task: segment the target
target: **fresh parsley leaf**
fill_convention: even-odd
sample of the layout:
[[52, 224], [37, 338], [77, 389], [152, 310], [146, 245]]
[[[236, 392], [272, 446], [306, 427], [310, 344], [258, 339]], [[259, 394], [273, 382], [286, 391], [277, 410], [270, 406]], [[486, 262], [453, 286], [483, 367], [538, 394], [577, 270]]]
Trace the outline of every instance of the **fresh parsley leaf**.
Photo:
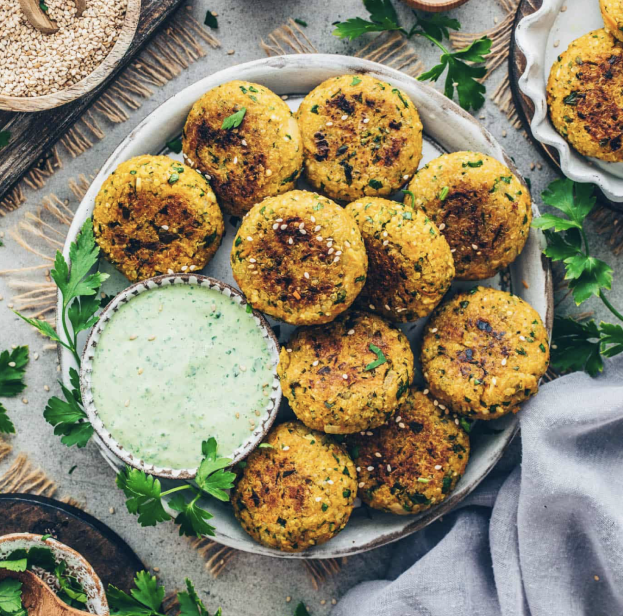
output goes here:
[[43, 1], [40, 1], [39, 5], [41, 10], [46, 13], [48, 12], [49, 8]]
[[156, 578], [152, 576], [146, 571], [137, 572], [134, 582], [135, 588], [132, 589], [130, 595], [110, 584], [107, 593], [108, 602], [113, 614], [120, 616], [165, 616], [161, 611], [165, 593], [164, 587], [158, 585]]
[[193, 583], [187, 578], [185, 581], [187, 589], [187, 592], [179, 592], [177, 595], [180, 611], [178, 616], [211, 616], [196, 592]]
[[387, 362], [387, 360], [382, 350], [374, 344], [370, 344], [369, 348], [372, 352], [376, 354], [377, 359], [372, 362], [365, 367], [364, 371], [370, 371]]
[[0, 562], [0, 569], [3, 569], [16, 572], [22, 572], [26, 571], [28, 564], [27, 558], [23, 558], [15, 560], [6, 560]]
[[208, 10], [205, 17], [204, 24], [213, 29], [218, 29], [218, 21], [216, 17], [212, 12]]
[[310, 615], [306, 607], [303, 602], [300, 602], [296, 608], [295, 613], [294, 611], [294, 616], [310, 616]]
[[62, 437], [60, 441], [68, 447], [76, 445], [80, 448], [85, 447], [93, 434], [93, 427], [88, 421], [86, 413], [82, 407], [82, 402], [79, 390], [75, 385], [79, 378], [76, 369], [70, 368], [70, 377], [75, 387], [70, 391], [61, 381], [60, 384], [65, 400], [55, 397], [50, 398], [44, 412], [44, 417], [48, 423], [54, 426], [54, 434]]
[[26, 612], [23, 608], [21, 597], [22, 597], [22, 584], [18, 579], [6, 578], [0, 582], [0, 613], [9, 616], [26, 616]]
[[215, 536], [214, 527], [207, 523], [207, 520], [212, 519], [213, 515], [201, 508], [196, 504], [201, 495], [196, 494], [192, 501], [188, 503], [182, 494], [176, 494], [169, 502], [169, 506], [179, 513], [175, 519], [175, 523], [179, 525], [179, 532], [180, 536], [200, 537], [204, 535]]
[[177, 154], [181, 153], [182, 149], [182, 142], [181, 138], [177, 138], [170, 141], [166, 142], [166, 146], [172, 151]]
[[202, 451], [204, 458], [199, 467], [196, 478], [196, 482], [200, 489], [222, 501], [229, 501], [229, 496], [224, 490], [233, 488], [233, 482], [236, 477], [235, 473], [223, 471], [226, 467], [231, 466], [232, 462], [231, 458], [217, 458], [217, 444], [215, 438], [210, 438], [209, 440], [202, 443]]
[[424, 17], [419, 17], [417, 24], [423, 31], [433, 38], [440, 41], [444, 38], [449, 38], [449, 29], [457, 31], [461, 29], [461, 25], [459, 21], [448, 17], [440, 13], [434, 13]]
[[139, 516], [138, 521], [141, 526], [154, 526], [158, 523], [172, 519], [165, 510], [162, 503], [162, 494], [160, 481], [152, 476], [147, 475], [144, 471], [127, 467], [118, 473], [116, 481], [118, 487], [123, 491], [127, 498], [126, 505], [129, 513]]
[[24, 390], [26, 386], [24, 382], [25, 371], [29, 360], [27, 346], [20, 346], [10, 352], [7, 349], [0, 354], [0, 397], [15, 397]]
[[6, 130], [2, 130], [4, 131], [0, 131], [0, 149], [1, 149], [7, 146], [10, 140], [11, 136], [11, 132]]
[[603, 362], [600, 351], [601, 336], [597, 324], [593, 321], [586, 323], [580, 323], [570, 318], [556, 317], [554, 321], [552, 350], [551, 360], [552, 366], [561, 371], [572, 371], [585, 370], [593, 377], [603, 370]]
[[8, 416], [8, 413], [5, 407], [0, 402], [0, 434], [15, 434], [16, 430], [14, 425]]
[[46, 542], [48, 539], [52, 538], [52, 535], [50, 534], [45, 534], [41, 537], [41, 541], [43, 542]]
[[244, 119], [246, 112], [246, 107], [241, 107], [241, 109], [233, 114], [227, 117], [223, 122], [221, 128], [227, 130], [239, 127]]
[[602, 345], [602, 354], [606, 357], [613, 357], [623, 352], [623, 327], [616, 324], [610, 324], [601, 322], [600, 326], [600, 330]]
[[358, 17], [349, 19], [343, 22], [337, 24], [333, 34], [339, 38], [353, 40], [358, 37], [367, 32], [375, 32], [397, 30], [401, 29], [398, 22], [398, 16], [390, 0], [364, 0], [364, 5], [370, 14], [370, 21]]
[[456, 89], [461, 107], [467, 110], [481, 108], [485, 101], [484, 94], [487, 90], [479, 80], [486, 76], [487, 70], [485, 66], [475, 66], [466, 62], [482, 63], [491, 50], [492, 40], [485, 36], [473, 42], [468, 46], [453, 53], [445, 50], [440, 59], [440, 63], [418, 77], [419, 81], [437, 81], [447, 69], [444, 93], [449, 99], [453, 99], [455, 90]]

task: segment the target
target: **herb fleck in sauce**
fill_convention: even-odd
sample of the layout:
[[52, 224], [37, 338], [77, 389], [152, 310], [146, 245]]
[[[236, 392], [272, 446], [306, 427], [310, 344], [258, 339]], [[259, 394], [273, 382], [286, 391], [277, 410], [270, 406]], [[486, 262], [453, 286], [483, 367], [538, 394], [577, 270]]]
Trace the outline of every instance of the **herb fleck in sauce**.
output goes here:
[[195, 285], [177, 284], [143, 292], [121, 307], [107, 324], [95, 349], [93, 362], [92, 387], [95, 405], [104, 424], [118, 443], [147, 463], [174, 468], [195, 468], [200, 463], [202, 442], [212, 436], [216, 438], [221, 456], [228, 456], [247, 439], [268, 406], [273, 376], [271, 357], [267, 343], [250, 314], [236, 302], [216, 291]]

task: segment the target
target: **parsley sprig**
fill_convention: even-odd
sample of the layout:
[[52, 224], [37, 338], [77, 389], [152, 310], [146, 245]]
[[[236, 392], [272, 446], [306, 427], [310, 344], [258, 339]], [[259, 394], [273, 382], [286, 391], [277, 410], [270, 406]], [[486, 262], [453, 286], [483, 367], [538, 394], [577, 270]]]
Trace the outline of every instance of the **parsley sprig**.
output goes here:
[[[80, 332], [90, 329], [97, 320], [97, 311], [100, 306], [99, 294], [102, 283], [108, 278], [108, 274], [93, 270], [98, 261], [99, 249], [94, 238], [91, 219], [86, 219], [76, 240], [70, 245], [69, 264], [61, 252], [57, 250], [54, 267], [49, 271], [61, 294], [62, 302], [60, 313], [60, 321], [65, 337], [64, 341], [48, 322], [18, 314], [22, 319], [37, 329], [42, 334], [69, 350], [79, 366], [81, 362], [77, 346], [77, 337]], [[55, 434], [62, 436], [61, 441], [68, 446], [85, 447], [93, 433], [93, 428], [86, 420], [80, 393], [78, 372], [72, 367], [70, 373], [71, 390], [60, 383], [65, 400], [55, 397], [50, 399], [43, 415], [48, 422], [55, 426]]]
[[27, 612], [22, 603], [22, 583], [18, 580], [9, 578], [0, 581], [0, 616], [27, 616]]
[[[108, 602], [111, 609], [111, 614], [118, 616], [166, 616], [166, 612], [162, 604], [165, 597], [165, 588], [159, 585], [155, 577], [150, 575], [146, 570], [137, 573], [134, 582], [134, 587], [129, 594], [110, 584], [107, 593]], [[200, 599], [191, 581], [186, 578], [186, 591], [176, 593], [179, 605], [179, 616], [211, 616], [204, 604]], [[220, 607], [214, 616], [223, 616]]]
[[[26, 385], [24, 381], [25, 370], [29, 360], [27, 346], [21, 346], [14, 349], [10, 352], [7, 349], [0, 354], [0, 397], [15, 397], [25, 389]], [[15, 428], [8, 416], [6, 408], [0, 402], [0, 433], [9, 434], [15, 434]]]
[[377, 359], [370, 363], [365, 367], [364, 371], [370, 371], [387, 362], [387, 360], [382, 350], [377, 346], [373, 344], [369, 344], [369, 348], [377, 357]]
[[[179, 525], [179, 534], [189, 536], [214, 536], [214, 527], [207, 522], [214, 516], [199, 507], [198, 502], [204, 492], [224, 502], [229, 501], [229, 495], [225, 490], [232, 489], [236, 474], [223, 470], [232, 464], [232, 459], [218, 457], [216, 440], [211, 438], [202, 444], [203, 459], [199, 467], [195, 481], [198, 489], [188, 483], [163, 491], [159, 480], [143, 471], [127, 467], [118, 473], [116, 482], [127, 498], [126, 505], [129, 512], [138, 516], [138, 522], [144, 527], [154, 525], [172, 519], [165, 509], [163, 499], [174, 494], [169, 501], [169, 506], [178, 513], [174, 522]], [[179, 493], [183, 491], [191, 494], [191, 500]]]
[[[544, 252], [552, 261], [564, 263], [565, 277], [575, 302], [578, 306], [594, 296], [599, 298], [613, 315], [623, 323], [623, 315], [610, 302], [605, 292], [612, 289], [613, 270], [607, 263], [591, 255], [584, 224], [595, 205], [594, 187], [590, 184], [579, 184], [567, 179], [560, 179], [552, 183], [541, 195], [544, 203], [562, 212], [564, 216], [546, 213], [533, 221], [533, 226], [544, 230], [548, 245]], [[623, 352], [623, 328], [620, 324], [597, 323], [593, 320], [583, 323], [570, 318], [556, 317], [554, 321], [552, 353], [552, 366], [564, 371], [586, 370], [592, 377], [603, 370], [603, 357], [612, 357]]]
[[352, 18], [337, 24], [333, 34], [341, 38], [353, 40], [369, 32], [398, 31], [409, 39], [415, 36], [423, 37], [438, 47], [442, 53], [439, 63], [418, 77], [420, 81], [437, 81], [446, 72], [444, 94], [452, 100], [456, 90], [461, 108], [478, 110], [484, 104], [486, 88], [480, 81], [486, 74], [487, 70], [485, 66], [474, 66], [485, 62], [485, 56], [491, 52], [492, 41], [486, 36], [476, 40], [466, 47], [455, 52], [449, 51], [442, 43], [444, 37], [449, 39], [449, 30], [459, 30], [461, 26], [459, 21], [437, 13], [425, 17], [419, 16], [414, 10], [415, 22], [411, 28], [407, 30], [400, 25], [398, 16], [390, 0], [363, 0], [364, 5], [370, 14], [370, 19]]

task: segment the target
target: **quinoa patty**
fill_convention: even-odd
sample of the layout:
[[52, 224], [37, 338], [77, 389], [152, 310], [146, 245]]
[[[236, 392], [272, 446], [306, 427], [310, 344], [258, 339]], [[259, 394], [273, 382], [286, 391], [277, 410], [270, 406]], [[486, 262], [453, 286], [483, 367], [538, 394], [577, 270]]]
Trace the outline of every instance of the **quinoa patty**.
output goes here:
[[377, 312], [394, 321], [404, 322], [416, 320], [429, 314], [441, 300], [450, 286], [455, 273], [453, 259], [448, 243], [435, 225], [422, 210], [415, 210], [409, 205], [379, 198], [367, 197], [351, 203], [346, 209], [352, 214], [359, 225], [365, 244], [369, 262], [366, 284], [357, 301], [362, 308]]
[[376, 196], [387, 196], [399, 189], [416, 170], [422, 155], [422, 126], [416, 107], [403, 91], [367, 75], [342, 75], [325, 81], [308, 94], [300, 105], [297, 115], [303, 139], [306, 179], [318, 190], [337, 200], [352, 201], [365, 195]]
[[395, 420], [375, 430], [371, 434], [351, 435], [346, 442], [357, 468], [360, 498], [371, 507], [399, 515], [416, 514], [445, 500], [464, 473], [468, 462], [470, 447], [468, 434], [455, 423], [454, 419], [433, 405], [432, 401], [420, 391], [411, 390], [403, 399], [397, 411]]
[[537, 393], [539, 380], [546, 371], [549, 363], [548, 334], [537, 312], [528, 304], [518, 297], [502, 291], [479, 286], [458, 295], [435, 311], [425, 330], [421, 356], [423, 373], [433, 396], [451, 407], [453, 411], [467, 415], [473, 419], [493, 419], [518, 410], [521, 403]]
[[223, 218], [214, 194], [205, 178], [188, 166], [164, 156], [142, 155], [121, 163], [105, 181], [96, 197], [93, 217], [95, 238], [106, 258], [133, 282], [169, 272], [193, 271], [202, 269], [211, 259], [220, 245], [224, 230]]
[[606, 30], [619, 40], [623, 42], [623, 5], [621, 4], [621, 0], [600, 0], [600, 5], [602, 17], [604, 21]]
[[309, 427], [334, 434], [347, 434], [376, 427], [386, 422], [393, 414], [401, 397], [405, 394], [413, 379], [413, 355], [407, 339], [401, 331], [375, 315], [358, 312], [348, 312], [329, 325], [300, 329], [281, 351], [277, 370], [284, 393], [297, 417]]
[[[206, 93], [194, 105], [187, 119], [183, 134], [183, 152], [189, 164], [208, 176], [223, 208], [227, 213], [242, 216], [254, 205], [266, 197], [277, 195], [292, 190], [303, 166], [303, 154], [299, 129], [296, 121], [286, 103], [266, 87], [245, 81], [232, 81], [216, 87]], [[237, 113], [243, 115], [239, 127], [223, 128], [224, 120]]]
[[287, 552], [299, 552], [329, 540], [344, 528], [352, 512], [357, 490], [356, 469], [345, 449], [328, 436], [309, 429], [299, 422], [291, 421], [280, 425], [272, 429], [265, 441], [265, 446], [252, 452], [231, 497], [234, 512], [245, 531], [261, 544]]
[[601, 29], [585, 35], [574, 41], [552, 66], [547, 87], [547, 98], [550, 116], [555, 128], [580, 154], [606, 161], [623, 162], [623, 46], [608, 31]]
[[354, 218], [334, 202], [317, 194], [304, 191], [292, 191], [283, 195], [267, 199], [253, 208], [243, 220], [232, 247], [231, 261], [234, 277], [253, 307], [275, 318], [297, 325], [327, 323], [349, 307], [364, 286], [368, 263], [363, 240]]
[[531, 199], [528, 189], [513, 174], [508, 167], [490, 157], [480, 153], [463, 151], [444, 155], [430, 162], [415, 175], [409, 186], [409, 192], [405, 196], [405, 203], [422, 209], [442, 232], [452, 249], [457, 280], [479, 280], [491, 277], [514, 261], [521, 252], [528, 237], [532, 218]]

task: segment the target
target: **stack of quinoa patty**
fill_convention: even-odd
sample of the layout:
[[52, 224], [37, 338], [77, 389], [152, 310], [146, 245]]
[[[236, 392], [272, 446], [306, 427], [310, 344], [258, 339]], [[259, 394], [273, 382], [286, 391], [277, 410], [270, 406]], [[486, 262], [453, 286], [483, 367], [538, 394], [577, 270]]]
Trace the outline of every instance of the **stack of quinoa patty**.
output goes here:
[[[142, 156], [122, 164], [100, 189], [94, 213], [95, 236], [103, 252], [131, 281], [166, 272], [198, 271], [211, 260], [225, 232], [221, 211], [243, 217], [232, 246], [230, 260], [234, 278], [254, 309], [299, 328], [281, 350], [278, 373], [284, 395], [297, 419], [274, 427], [240, 472], [232, 498], [233, 510], [246, 532], [263, 545], [285, 551], [300, 551], [330, 540], [346, 526], [358, 496], [368, 507], [400, 515], [416, 514], [445, 500], [466, 470], [470, 449], [468, 428], [474, 419], [492, 419], [517, 410], [523, 401], [535, 394], [549, 359], [548, 335], [537, 313], [522, 300], [502, 291], [481, 287], [447, 298], [452, 280], [480, 280], [494, 276], [520, 254], [528, 236], [532, 216], [529, 190], [504, 164], [477, 152], [448, 153], [418, 169], [422, 154], [422, 126], [416, 106], [403, 91], [367, 75], [346, 75], [329, 79], [309, 93], [294, 116], [281, 98], [260, 84], [233, 80], [209, 91], [192, 107], [182, 134], [184, 164], [165, 157]], [[398, 325], [431, 316], [420, 348], [426, 390], [414, 389], [414, 353]], [[301, 173], [317, 192], [295, 189]], [[392, 200], [393, 193], [406, 186], [404, 202]]]

